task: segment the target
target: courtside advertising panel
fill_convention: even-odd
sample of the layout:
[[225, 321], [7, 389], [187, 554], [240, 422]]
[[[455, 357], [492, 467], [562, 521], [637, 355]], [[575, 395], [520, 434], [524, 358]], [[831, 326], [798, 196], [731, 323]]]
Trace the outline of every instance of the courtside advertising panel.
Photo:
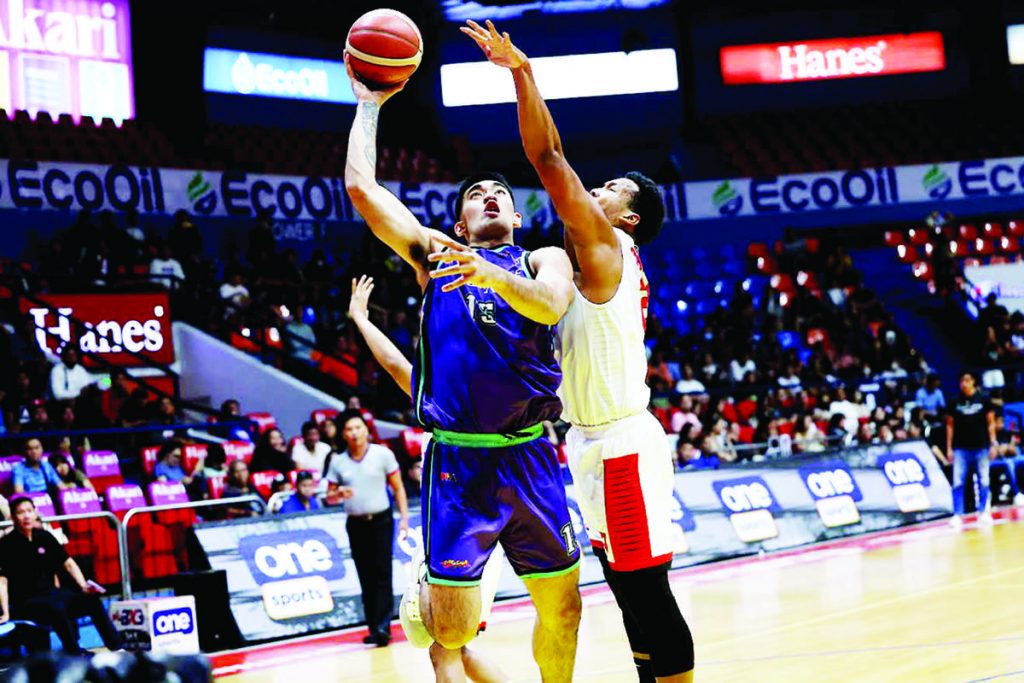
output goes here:
[[[733, 557], [795, 547], [945, 517], [952, 513], [951, 488], [925, 442], [909, 442], [896, 445], [849, 449], [710, 470], [676, 473], [672, 514], [674, 541], [672, 567], [683, 567]], [[243, 636], [251, 642], [355, 625], [363, 620], [360, 590], [345, 529], [345, 514], [326, 510], [314, 513], [197, 524], [196, 536], [212, 568], [226, 570], [231, 607]], [[423, 540], [419, 510], [412, 509], [409, 535], [402, 537], [395, 531], [393, 560], [394, 594], [397, 605], [410, 572], [412, 559]], [[583, 584], [603, 582], [601, 567], [593, 553], [575, 495], [574, 484], [568, 483], [567, 496], [573, 531], [583, 552], [580, 579]], [[498, 597], [526, 596], [525, 586], [506, 565], [498, 585]]]

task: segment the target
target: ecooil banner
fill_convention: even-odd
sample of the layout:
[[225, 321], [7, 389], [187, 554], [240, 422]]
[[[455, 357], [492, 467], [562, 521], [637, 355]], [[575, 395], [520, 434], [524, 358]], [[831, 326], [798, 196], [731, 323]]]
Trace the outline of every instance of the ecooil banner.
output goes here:
[[889, 206], [926, 202], [967, 200], [991, 197], [1024, 195], [1024, 157], [1008, 158], [815, 173], [686, 183], [684, 189], [688, 219], [715, 219]]
[[[133, 209], [142, 214], [172, 214], [178, 210], [185, 210], [197, 216], [245, 218], [267, 215], [279, 221], [361, 222], [345, 191], [343, 178], [259, 175], [236, 171], [203, 171], [130, 166], [63, 163], [0, 159], [0, 209], [79, 211], [83, 209], [123, 211]], [[449, 228], [455, 223], [454, 208], [458, 185], [447, 183], [414, 183], [384, 182], [384, 186], [393, 192], [423, 225]], [[514, 188], [517, 209], [523, 216], [524, 228], [547, 229], [559, 222], [548, 196], [542, 189]], [[669, 222], [683, 220], [680, 205], [681, 185], [668, 185], [663, 188]]]

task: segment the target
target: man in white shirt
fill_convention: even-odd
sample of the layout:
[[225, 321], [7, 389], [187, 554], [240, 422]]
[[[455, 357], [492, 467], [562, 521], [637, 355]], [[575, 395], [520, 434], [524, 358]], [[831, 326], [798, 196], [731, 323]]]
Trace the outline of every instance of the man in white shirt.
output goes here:
[[706, 390], [705, 385], [699, 380], [695, 378], [695, 374], [692, 365], [686, 364], [683, 368], [683, 376], [676, 385], [676, 392], [682, 394], [703, 394]]
[[89, 385], [95, 383], [96, 378], [79, 364], [77, 350], [70, 346], [66, 346], [61, 354], [61, 362], [53, 367], [50, 374], [50, 384], [53, 397], [58, 400], [76, 399], [84, 388]]
[[730, 371], [733, 382], [738, 383], [742, 382], [748, 373], [756, 372], [756, 365], [749, 353], [744, 353], [739, 360], [735, 359], [730, 362]]
[[177, 289], [182, 281], [186, 278], [180, 262], [173, 258], [170, 248], [166, 245], [162, 245], [160, 252], [160, 256], [152, 260], [150, 266], [150, 272], [151, 280], [168, 289]]
[[229, 276], [228, 281], [221, 285], [219, 290], [219, 294], [222, 301], [228, 302], [239, 308], [246, 306], [250, 298], [250, 293], [244, 283], [242, 274], [236, 271]]
[[326, 461], [332, 450], [328, 444], [321, 442], [317, 425], [311, 421], [306, 421], [302, 427], [302, 440], [294, 445], [292, 449], [292, 458], [297, 470], [313, 471], [320, 475], [324, 473]]
[[392, 558], [394, 531], [394, 520], [388, 489], [392, 491], [400, 516], [399, 529], [404, 535], [408, 530], [408, 504], [399, 466], [393, 452], [384, 446], [370, 443], [368, 426], [360, 411], [346, 411], [338, 421], [346, 446], [345, 452], [333, 458], [326, 476], [330, 488], [329, 501], [338, 493], [345, 499], [346, 529], [361, 588], [365, 617], [370, 633], [364, 639], [363, 643], [386, 647], [391, 639], [390, 624], [393, 614]]

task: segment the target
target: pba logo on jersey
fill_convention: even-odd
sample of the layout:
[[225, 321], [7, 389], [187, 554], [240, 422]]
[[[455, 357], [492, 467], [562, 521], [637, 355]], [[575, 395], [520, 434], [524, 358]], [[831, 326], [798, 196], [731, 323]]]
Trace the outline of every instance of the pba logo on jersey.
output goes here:
[[721, 216], [729, 216], [736, 215], [743, 208], [743, 197], [736, 190], [729, 181], [723, 181], [712, 195], [712, 203]]
[[946, 172], [937, 165], [933, 165], [925, 174], [922, 179], [922, 184], [923, 188], [932, 199], [945, 199], [951, 192], [953, 186], [952, 181]]
[[896, 452], [878, 458], [877, 465], [881, 469], [892, 489], [899, 510], [904, 513], [917, 512], [929, 509], [931, 505], [926, 489], [931, 484], [927, 471], [920, 461], [914, 454], [906, 452]]
[[713, 487], [731, 522], [738, 537], [746, 543], [756, 542], [776, 537], [779, 532], [772, 512], [781, 512], [781, 508], [778, 504], [767, 482], [760, 476], [747, 476], [713, 482]]
[[345, 574], [341, 553], [333, 537], [322, 529], [294, 529], [284, 532], [246, 537], [239, 542], [239, 552], [245, 560], [254, 580], [261, 588], [265, 611], [270, 618], [276, 620], [288, 619], [333, 611], [334, 605], [328, 582], [344, 578]]
[[832, 461], [798, 468], [800, 475], [816, 506], [819, 516], [826, 527], [830, 528], [860, 523], [861, 517], [855, 502], [862, 500], [863, 496], [848, 466], [843, 461]]

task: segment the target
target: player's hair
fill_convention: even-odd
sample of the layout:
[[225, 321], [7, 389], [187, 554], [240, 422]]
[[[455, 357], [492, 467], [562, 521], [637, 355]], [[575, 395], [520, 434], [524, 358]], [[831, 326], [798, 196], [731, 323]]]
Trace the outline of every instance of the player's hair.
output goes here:
[[302, 424], [300, 433], [302, 437], [306, 437], [304, 436], [311, 431], [317, 431], [319, 434], [319, 430], [317, 424], [313, 421], [307, 421]]
[[634, 195], [629, 205], [629, 209], [638, 215], [640, 219], [633, 232], [634, 241], [639, 245], [644, 245], [654, 240], [658, 235], [663, 227], [665, 216], [665, 208], [663, 198], [659, 187], [651, 178], [639, 172], [633, 171], [626, 173], [624, 177], [636, 183], [639, 189]]
[[484, 171], [468, 177], [460, 184], [454, 208], [455, 220], [460, 222], [465, 193], [473, 186], [483, 181], [493, 181], [505, 187], [514, 199], [514, 195], [511, 186], [505, 177], [501, 173], [490, 171]]

